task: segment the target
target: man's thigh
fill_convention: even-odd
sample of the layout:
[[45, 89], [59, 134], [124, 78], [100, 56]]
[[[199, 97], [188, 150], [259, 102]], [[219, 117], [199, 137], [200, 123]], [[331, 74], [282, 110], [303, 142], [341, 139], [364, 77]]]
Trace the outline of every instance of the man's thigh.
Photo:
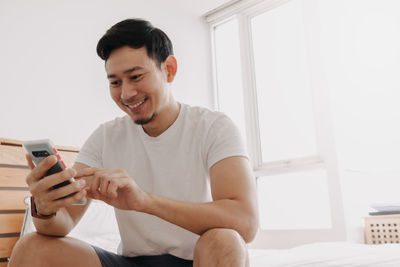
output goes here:
[[126, 257], [107, 251], [97, 247], [93, 246], [93, 247], [101, 261], [102, 267], [116, 267], [114, 266], [123, 267], [176, 267], [193, 267], [193, 262], [189, 260], [182, 259], [169, 254], [152, 256]]

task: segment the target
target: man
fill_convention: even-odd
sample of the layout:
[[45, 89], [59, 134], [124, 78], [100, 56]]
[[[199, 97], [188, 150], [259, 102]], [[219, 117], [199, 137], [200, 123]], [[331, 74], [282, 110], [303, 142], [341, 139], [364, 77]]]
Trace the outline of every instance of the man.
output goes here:
[[[26, 179], [34, 199], [35, 225], [38, 231], [20, 240], [13, 251], [9, 266], [182, 266], [248, 266], [248, 258], [245, 244], [254, 238], [258, 225], [255, 185], [240, 135], [230, 119], [223, 114], [177, 102], [173, 97], [170, 86], [177, 72], [177, 62], [173, 54], [172, 44], [165, 33], [143, 20], [129, 19], [116, 24], [108, 30], [98, 43], [97, 53], [104, 60], [112, 99], [128, 115], [103, 124], [91, 135], [82, 148], [72, 169], [42, 178], [46, 172], [56, 161], [56, 157], [49, 157], [35, 168], [28, 156], [29, 165], [33, 169]], [[117, 255], [66, 236], [82, 217], [90, 202], [90, 198], [102, 200], [115, 208], [121, 239]], [[52, 186], [75, 176], [76, 182], [58, 189], [50, 190]], [[71, 205], [86, 196], [89, 203], [84, 206]], [[66, 198], [60, 198], [74, 192], [78, 193]]]

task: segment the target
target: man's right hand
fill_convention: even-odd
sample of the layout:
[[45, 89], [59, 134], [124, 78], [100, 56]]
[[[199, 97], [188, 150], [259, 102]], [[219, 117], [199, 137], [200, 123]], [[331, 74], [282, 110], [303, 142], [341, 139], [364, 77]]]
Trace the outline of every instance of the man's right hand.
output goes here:
[[[70, 179], [76, 175], [76, 171], [73, 169], [66, 169], [61, 172], [50, 175], [45, 177], [46, 172], [57, 162], [57, 158], [54, 156], [50, 156], [43, 160], [36, 168], [30, 156], [26, 154], [26, 158], [31, 171], [26, 178], [26, 181], [29, 187], [29, 190], [34, 198], [37, 212], [43, 215], [51, 214], [57, 212], [60, 208], [69, 206], [78, 201], [82, 200], [86, 195], [86, 190], [84, 190], [86, 182], [82, 178], [65, 186], [55, 189], [52, 188], [53, 186]], [[77, 193], [67, 198], [61, 198], [75, 192]]]

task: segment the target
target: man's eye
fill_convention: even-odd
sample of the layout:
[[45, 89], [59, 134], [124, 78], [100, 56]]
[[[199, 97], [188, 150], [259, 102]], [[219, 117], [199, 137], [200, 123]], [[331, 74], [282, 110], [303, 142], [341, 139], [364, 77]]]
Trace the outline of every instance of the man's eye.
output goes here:
[[141, 76], [142, 78], [142, 74], [138, 74], [136, 75], [130, 76], [130, 79], [133, 80], [138, 80]]
[[120, 81], [111, 81], [110, 84], [112, 86], [118, 86], [120, 83]]

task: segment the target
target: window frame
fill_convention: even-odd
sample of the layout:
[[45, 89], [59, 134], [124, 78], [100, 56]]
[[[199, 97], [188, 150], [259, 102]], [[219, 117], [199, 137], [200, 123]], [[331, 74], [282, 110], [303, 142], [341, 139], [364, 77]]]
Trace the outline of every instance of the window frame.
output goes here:
[[344, 241], [346, 237], [344, 214], [337, 162], [331, 115], [329, 105], [328, 85], [324, 71], [325, 68], [321, 52], [321, 40], [314, 35], [320, 33], [320, 21], [318, 15], [317, 1], [303, 0], [303, 9], [306, 26], [306, 35], [307, 51], [312, 51], [309, 58], [310, 78], [310, 86], [313, 93], [313, 106], [316, 131], [316, 140], [317, 154], [304, 157], [271, 162], [262, 162], [261, 143], [259, 132], [257, 95], [251, 24], [251, 19], [263, 13], [278, 7], [292, 0], [246, 0], [242, 1], [233, 1], [205, 15], [206, 20], [210, 27], [211, 37], [213, 81], [215, 108], [218, 109], [218, 92], [216, 66], [215, 44], [214, 29], [220, 25], [232, 19], [237, 19], [239, 28], [240, 57], [242, 69], [242, 80], [243, 98], [245, 108], [246, 140], [251, 164], [256, 178], [280, 173], [293, 172], [303, 170], [326, 169], [328, 176], [327, 182], [331, 211], [331, 228], [327, 229], [277, 230], [260, 230], [252, 246], [262, 248], [286, 248], [306, 243], [322, 241]]

